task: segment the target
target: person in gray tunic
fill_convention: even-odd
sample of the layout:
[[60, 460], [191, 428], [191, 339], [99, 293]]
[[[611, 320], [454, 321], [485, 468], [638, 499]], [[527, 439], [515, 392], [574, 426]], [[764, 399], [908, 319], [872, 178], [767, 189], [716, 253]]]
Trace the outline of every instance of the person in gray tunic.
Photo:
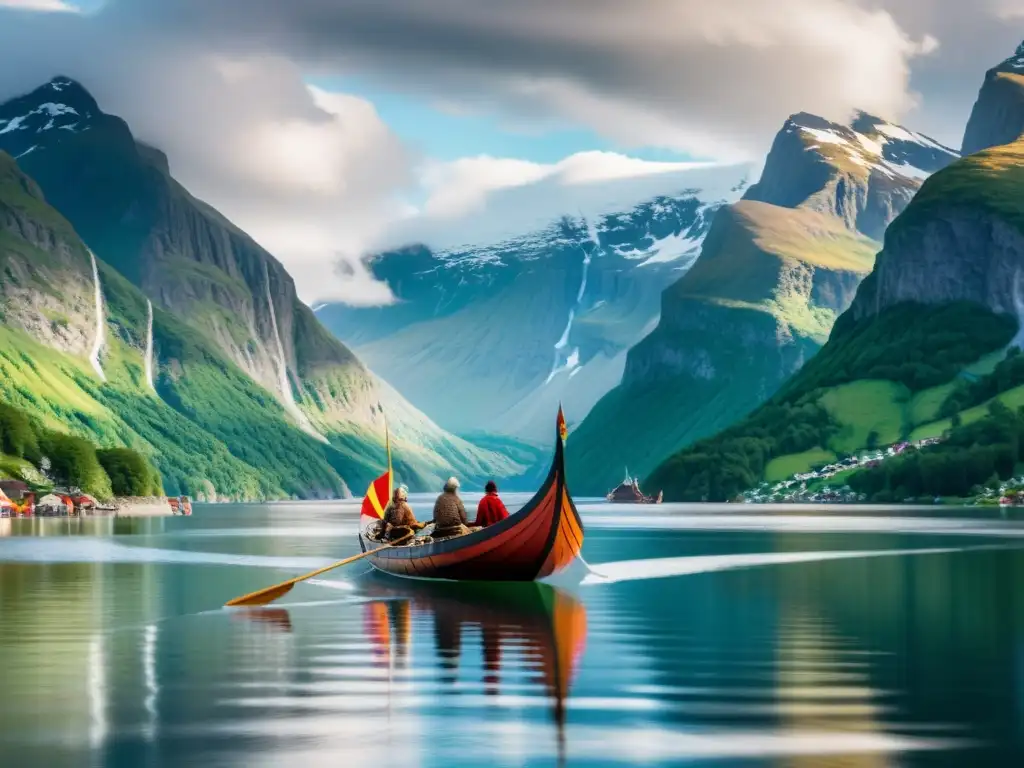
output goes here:
[[445, 483], [443, 492], [439, 495], [435, 503], [433, 512], [435, 527], [433, 533], [434, 539], [460, 535], [477, 529], [468, 527], [468, 521], [464, 505], [458, 494], [459, 482], [456, 477], [452, 477]]

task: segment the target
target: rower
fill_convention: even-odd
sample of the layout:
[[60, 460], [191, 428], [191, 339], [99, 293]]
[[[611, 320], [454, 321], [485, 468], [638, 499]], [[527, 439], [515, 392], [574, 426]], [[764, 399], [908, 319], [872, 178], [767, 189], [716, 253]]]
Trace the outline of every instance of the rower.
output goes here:
[[478, 529], [468, 527], [468, 521], [464, 504], [458, 495], [459, 483], [458, 478], [450, 477], [444, 486], [443, 492], [436, 499], [434, 507], [434, 518], [435, 526], [433, 534], [434, 539], [461, 535]]
[[389, 541], [393, 541], [416, 531], [422, 530], [426, 524], [418, 522], [411, 507], [408, 502], [408, 489], [403, 485], [395, 489], [391, 500], [385, 509], [383, 520], [383, 538]]

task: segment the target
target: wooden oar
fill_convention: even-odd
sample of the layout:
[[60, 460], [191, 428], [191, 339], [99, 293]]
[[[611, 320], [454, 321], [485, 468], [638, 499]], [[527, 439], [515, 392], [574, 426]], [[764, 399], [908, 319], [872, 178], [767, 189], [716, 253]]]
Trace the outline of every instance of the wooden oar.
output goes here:
[[398, 544], [413, 536], [415, 532], [411, 532], [388, 544], [342, 560], [325, 567], [295, 578], [231, 600], [224, 605], [229, 606], [260, 606], [265, 605], [287, 594], [295, 584], [358, 560]]

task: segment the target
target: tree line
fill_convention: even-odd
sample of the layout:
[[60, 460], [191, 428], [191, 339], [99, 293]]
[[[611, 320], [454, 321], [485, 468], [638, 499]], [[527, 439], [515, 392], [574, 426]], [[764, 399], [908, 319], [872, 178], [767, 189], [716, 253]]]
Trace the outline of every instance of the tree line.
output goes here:
[[962, 382], [947, 396], [940, 409], [939, 415], [943, 418], [951, 418], [965, 410], [985, 403], [1003, 393], [1020, 386], [1024, 386], [1024, 355], [1019, 348], [1013, 347], [1008, 352], [1006, 358], [999, 363], [992, 372], [972, 382]]
[[[737, 424], [712, 437], [697, 442], [664, 461], [645, 482], [646, 487], [663, 489], [668, 501], [728, 501], [763, 481], [766, 466], [773, 458], [825, 447], [841, 427], [818, 401], [828, 388], [859, 380], [878, 379], [902, 383], [915, 393], [951, 381], [967, 366], [983, 355], [1009, 345], [1019, 326], [1014, 317], [994, 313], [984, 306], [967, 302], [930, 306], [910, 302], [887, 308], [875, 316], [856, 321], [847, 313], [840, 317], [827, 344], [765, 404]], [[995, 388], [1003, 391], [1021, 375], [1022, 358], [1015, 357], [982, 381], [965, 389], [964, 402], [979, 404], [992, 398], [984, 394]]]
[[1013, 411], [999, 400], [989, 404], [986, 416], [974, 422], [954, 427], [944, 442], [918, 450], [912, 449], [877, 466], [854, 474], [849, 481], [851, 488], [876, 503], [899, 502], [920, 497], [965, 497], [976, 494], [983, 486], [997, 484], [1013, 477], [1018, 464], [1024, 461], [1024, 408]]
[[762, 407], [741, 423], [714, 436], [700, 441], [672, 457], [658, 468], [645, 483], [645, 487], [664, 490], [665, 498], [675, 501], [699, 501], [720, 502], [732, 500], [743, 491], [760, 483], [771, 460], [778, 457], [807, 451], [826, 444], [839, 428], [826, 409], [810, 396], [795, 403], [770, 403]]
[[161, 476], [146, 456], [131, 448], [119, 447], [102, 449], [83, 438], [45, 428], [22, 411], [9, 405], [0, 403], [0, 452], [27, 461], [39, 470], [54, 485], [80, 488], [87, 493], [103, 498], [114, 496], [154, 496], [163, 495]]

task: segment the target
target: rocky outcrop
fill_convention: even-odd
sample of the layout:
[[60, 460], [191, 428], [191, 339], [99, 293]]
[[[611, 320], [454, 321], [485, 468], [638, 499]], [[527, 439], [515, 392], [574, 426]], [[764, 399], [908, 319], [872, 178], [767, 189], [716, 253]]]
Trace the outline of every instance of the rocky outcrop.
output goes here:
[[961, 151], [964, 156], [989, 148], [1014, 142], [1024, 134], [1024, 42], [1012, 56], [987, 72], [977, 100], [973, 108], [965, 133]]
[[871, 279], [862, 286], [849, 313], [849, 321], [858, 321], [901, 303], [939, 304], [964, 301], [982, 305], [994, 313], [1024, 317], [1024, 208], [1019, 170], [1024, 166], [1024, 140], [972, 154], [929, 180], [906, 213], [891, 227]]
[[919, 187], [923, 178], [953, 162], [958, 154], [927, 137], [861, 112], [848, 127], [804, 113], [791, 116], [777, 136], [767, 159], [761, 180], [749, 189], [743, 199], [765, 202], [787, 208], [801, 207], [836, 216], [850, 228], [880, 241], [887, 226], [906, 206]]
[[[87, 355], [95, 334], [94, 301], [92, 287], [84, 278], [89, 266], [89, 256], [67, 222], [48, 207], [38, 185], [21, 171], [10, 156], [0, 150], [0, 307], [5, 325], [20, 329], [49, 346], [74, 355]], [[68, 272], [83, 276], [83, 280], [67, 280]]]
[[931, 304], [966, 301], [983, 305], [998, 314], [1017, 314], [1024, 288], [1024, 231], [990, 212], [955, 206], [926, 223], [894, 233], [887, 241], [872, 279], [858, 295], [850, 311], [851, 317], [857, 321], [876, 314], [886, 308], [904, 302]]

